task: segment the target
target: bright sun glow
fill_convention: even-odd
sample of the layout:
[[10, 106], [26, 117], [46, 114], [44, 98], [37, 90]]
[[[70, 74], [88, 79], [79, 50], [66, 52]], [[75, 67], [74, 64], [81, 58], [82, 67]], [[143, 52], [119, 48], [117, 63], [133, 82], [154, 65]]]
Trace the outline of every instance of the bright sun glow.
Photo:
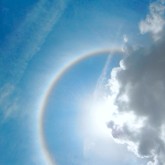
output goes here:
[[109, 97], [108, 98], [102, 97], [103, 98], [89, 97], [91, 98], [88, 97], [84, 103], [83, 101], [83, 109], [82, 122], [84, 133], [88, 135], [95, 136], [99, 136], [104, 137], [111, 136], [111, 129], [106, 125], [110, 122], [108, 121], [116, 121], [114, 122], [118, 125], [116, 126], [121, 126], [127, 123], [130, 129], [132, 129], [136, 128], [137, 130], [141, 128], [144, 124], [145, 118], [140, 120], [136, 118], [136, 117], [132, 112], [122, 113], [117, 111], [116, 107], [113, 103], [113, 98]]
[[105, 103], [104, 101], [100, 101], [96, 100], [98, 101], [92, 101], [91, 105], [89, 105], [89, 118], [91, 125], [92, 128], [94, 132], [98, 132], [103, 134], [107, 134], [109, 131], [108, 126], [107, 128], [107, 124], [109, 120], [109, 116], [110, 116], [108, 108]]
[[110, 136], [110, 130], [107, 126], [107, 124], [109, 121], [110, 120], [113, 109], [113, 107], [108, 103], [106, 99], [102, 98], [103, 99], [89, 98], [83, 103], [83, 123], [83, 127], [86, 132], [91, 135], [104, 136]]

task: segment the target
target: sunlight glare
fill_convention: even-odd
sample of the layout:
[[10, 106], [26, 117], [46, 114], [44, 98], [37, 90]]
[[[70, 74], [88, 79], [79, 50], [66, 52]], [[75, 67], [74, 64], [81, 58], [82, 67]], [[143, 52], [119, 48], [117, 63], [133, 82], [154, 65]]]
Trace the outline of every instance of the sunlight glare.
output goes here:
[[110, 102], [106, 101], [108, 100], [104, 98], [97, 99], [93, 98], [88, 98], [83, 105], [84, 112], [85, 112], [83, 116], [84, 120], [83, 121], [83, 125], [85, 126], [84, 130], [86, 130], [88, 134], [91, 134], [99, 136], [110, 136], [110, 130], [107, 126], [107, 124], [109, 121], [111, 117], [114, 108], [111, 104], [110, 106]]

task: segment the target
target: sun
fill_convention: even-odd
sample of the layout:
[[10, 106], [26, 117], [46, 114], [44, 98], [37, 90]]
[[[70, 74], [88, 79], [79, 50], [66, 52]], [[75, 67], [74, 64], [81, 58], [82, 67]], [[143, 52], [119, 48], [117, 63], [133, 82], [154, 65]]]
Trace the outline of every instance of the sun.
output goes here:
[[140, 119], [136, 118], [136, 115], [131, 112], [127, 112], [119, 113], [115, 104], [114, 103], [113, 97], [108, 97], [104, 96], [100, 97], [101, 96], [97, 97], [94, 95], [90, 95], [92, 96], [84, 97], [86, 98], [81, 104], [81, 106], [83, 109], [81, 116], [81, 119], [82, 129], [86, 137], [87, 136], [108, 137], [112, 137], [111, 130], [108, 126], [109, 121], [113, 121], [117, 124], [115, 125], [119, 126], [119, 127], [127, 123], [128, 124], [130, 129], [136, 128], [137, 130], [141, 128], [142, 128], [146, 119], [144, 118], [142, 119], [141, 117]]
[[83, 109], [82, 122], [83, 128], [88, 135], [100, 136], [102, 137], [107, 136], [111, 136], [110, 131], [110, 130], [107, 126], [108, 123], [111, 117], [114, 107], [105, 97], [98, 98], [98, 97], [91, 96], [87, 98], [86, 99], [83, 103]]

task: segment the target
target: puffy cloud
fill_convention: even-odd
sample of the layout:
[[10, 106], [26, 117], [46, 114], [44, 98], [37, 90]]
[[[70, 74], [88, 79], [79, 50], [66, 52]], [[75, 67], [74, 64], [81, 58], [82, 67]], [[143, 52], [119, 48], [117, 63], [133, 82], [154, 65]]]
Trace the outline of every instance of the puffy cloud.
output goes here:
[[[150, 49], [146, 49], [142, 47], [135, 50], [131, 49], [124, 57], [121, 61], [119, 67], [112, 70], [111, 77], [108, 83], [110, 93], [107, 99], [109, 102], [113, 102], [115, 106], [111, 117], [108, 126], [114, 139], [119, 143], [126, 144], [129, 150], [135, 153], [138, 157], [142, 158], [146, 158], [148, 161], [147, 165], [165, 165], [165, 100], [164, 102], [165, 94], [165, 41], [163, 37], [154, 42]], [[159, 1], [161, 2], [159, 7], [157, 2], [150, 5], [150, 12], [152, 13], [152, 17], [156, 13], [160, 15], [164, 12], [163, 1]], [[157, 35], [160, 31], [155, 29], [147, 30]], [[164, 36], [163, 28], [161, 34], [163, 36]]]
[[161, 33], [165, 24], [164, 15], [165, 17], [165, 1], [163, 0], [158, 0], [158, 1], [151, 3], [149, 9], [150, 13], [147, 16], [145, 20], [141, 21], [139, 25], [141, 33], [143, 34], [147, 32], [150, 32], [155, 40], [157, 40], [161, 37]]

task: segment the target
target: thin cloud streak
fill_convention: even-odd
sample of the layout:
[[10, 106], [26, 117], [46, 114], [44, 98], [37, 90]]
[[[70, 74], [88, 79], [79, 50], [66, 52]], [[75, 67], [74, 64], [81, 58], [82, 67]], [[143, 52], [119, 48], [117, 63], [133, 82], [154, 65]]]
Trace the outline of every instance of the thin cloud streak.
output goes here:
[[[57, 22], [64, 10], [66, 4], [62, 0], [58, 1], [51, 1], [41, 0], [33, 7], [31, 11], [27, 13], [24, 20], [17, 27], [8, 38], [6, 42], [0, 47], [1, 56], [0, 57], [0, 64], [1, 84], [0, 82], [2, 92], [0, 98], [2, 98], [0, 101], [0, 106], [3, 111], [5, 111], [5, 114], [8, 114], [7, 111], [10, 107], [6, 105], [7, 100], [11, 99], [12, 96], [15, 91], [16, 86], [21, 79], [27, 67], [29, 62], [33, 57], [40, 49], [46, 38], [53, 27]], [[13, 99], [15, 100], [10, 100], [14, 105], [17, 99]], [[9, 67], [4, 67], [7, 65]], [[12, 105], [9, 106], [12, 107]]]

